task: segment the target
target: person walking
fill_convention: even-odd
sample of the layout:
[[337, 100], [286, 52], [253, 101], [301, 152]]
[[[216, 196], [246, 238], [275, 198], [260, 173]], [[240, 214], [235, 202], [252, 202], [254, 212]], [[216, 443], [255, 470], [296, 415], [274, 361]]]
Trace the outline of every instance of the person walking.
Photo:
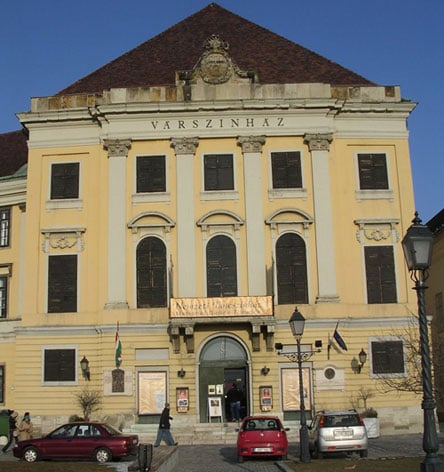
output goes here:
[[28, 440], [26, 439], [31, 439], [33, 430], [33, 424], [30, 417], [30, 413], [26, 412], [18, 428], [19, 434], [19, 441]]
[[173, 437], [170, 430], [170, 420], [174, 420], [170, 415], [170, 404], [165, 402], [165, 406], [161, 414], [158, 431], [155, 443], [154, 442], [154, 447], [158, 447], [163, 439], [168, 446], [175, 446], [179, 444], [174, 441]]
[[240, 413], [242, 396], [242, 392], [238, 388], [236, 383], [232, 383], [232, 388], [228, 391], [227, 396], [228, 401], [230, 406], [231, 417], [232, 421], [240, 421]]
[[16, 443], [17, 441], [18, 432], [17, 425], [17, 418], [18, 414], [16, 411], [10, 410], [9, 411], [9, 430], [8, 441], [6, 445], [2, 448], [3, 453], [6, 453], [10, 445], [11, 445], [15, 438]]

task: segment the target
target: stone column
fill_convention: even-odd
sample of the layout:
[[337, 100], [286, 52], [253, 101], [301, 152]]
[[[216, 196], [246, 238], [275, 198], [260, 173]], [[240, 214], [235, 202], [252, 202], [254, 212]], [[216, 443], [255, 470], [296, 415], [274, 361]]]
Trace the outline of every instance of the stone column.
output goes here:
[[196, 226], [194, 210], [195, 205], [194, 198], [194, 156], [199, 142], [198, 138], [171, 138], [171, 147], [174, 148], [176, 156], [177, 208], [177, 257], [178, 269], [177, 273], [178, 281], [177, 297], [193, 297], [197, 296], [196, 283], [196, 262], [195, 239]]
[[126, 292], [126, 279], [127, 275], [126, 252], [126, 175], [126, 160], [131, 144], [131, 140], [104, 140], [104, 147], [108, 152], [109, 165], [108, 188], [108, 297], [105, 307], [107, 309], [123, 309], [128, 308]]
[[311, 153], [315, 218], [316, 243], [317, 259], [318, 265], [317, 269], [319, 290], [317, 298], [317, 303], [328, 302], [339, 302], [336, 286], [335, 255], [331, 198], [329, 163], [329, 146], [333, 138], [331, 133], [325, 134], [306, 134], [303, 141], [308, 145]]
[[248, 296], [262, 296], [266, 295], [266, 283], [265, 242], [262, 173], [261, 165], [262, 147], [265, 143], [265, 136], [248, 136], [238, 138], [238, 145], [242, 148], [244, 164], [244, 185], [246, 216], [247, 258], [248, 290]]

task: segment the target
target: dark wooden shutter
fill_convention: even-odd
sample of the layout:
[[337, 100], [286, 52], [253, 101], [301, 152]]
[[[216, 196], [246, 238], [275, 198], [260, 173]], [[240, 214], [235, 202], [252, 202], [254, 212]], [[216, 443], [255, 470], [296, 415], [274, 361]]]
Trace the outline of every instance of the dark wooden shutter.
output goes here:
[[372, 369], [374, 374], [405, 374], [405, 365], [404, 360], [403, 345], [402, 341], [392, 341], [371, 342], [372, 356]]
[[358, 161], [360, 184], [360, 190], [377, 189], [389, 189], [388, 182], [386, 155], [384, 154], [358, 154]]
[[67, 255], [65, 256], [49, 256], [48, 279], [48, 313], [77, 312], [77, 255]]
[[137, 158], [137, 177], [136, 190], [138, 193], [145, 192], [166, 192], [165, 156], [141, 156]]
[[222, 154], [220, 155], [206, 155], [204, 158], [204, 186], [206, 191], [225, 190], [234, 190], [233, 158], [232, 154]]
[[367, 296], [369, 304], [380, 303], [397, 303], [396, 281], [395, 272], [393, 250], [393, 246], [368, 246], [364, 248], [365, 254], [366, 273], [367, 285]]
[[164, 244], [160, 239], [153, 237], [149, 237], [143, 239], [139, 244], [137, 250], [137, 305], [139, 308], [162, 307], [167, 306], [167, 277], [166, 254], [166, 248]]
[[271, 152], [273, 189], [281, 189], [302, 188], [302, 180], [301, 163], [300, 152]]
[[66, 381], [75, 381], [75, 349], [51, 349], [49, 350], [45, 350], [44, 357], [44, 381], [48, 382], [53, 381], [57, 382]]
[[62, 199], [79, 198], [79, 163], [66, 163], [64, 164], [53, 164], [51, 170], [51, 199]]
[[303, 239], [298, 235], [291, 233], [287, 233], [280, 237], [276, 245], [276, 261], [277, 277], [278, 299], [278, 304], [308, 303], [307, 265], [306, 260], [306, 248]]
[[207, 268], [207, 297], [226, 297], [237, 296], [237, 275], [236, 250], [234, 242], [229, 238], [225, 236], [216, 236], [209, 241], [206, 248]]

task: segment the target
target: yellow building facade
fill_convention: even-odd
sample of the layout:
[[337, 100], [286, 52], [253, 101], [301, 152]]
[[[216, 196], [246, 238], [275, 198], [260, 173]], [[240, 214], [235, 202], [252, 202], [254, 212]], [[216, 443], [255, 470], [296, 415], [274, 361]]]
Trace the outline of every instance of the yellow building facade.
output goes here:
[[[406, 269], [400, 242], [414, 215], [414, 202], [406, 122], [415, 104], [402, 99], [399, 87], [350, 82], [263, 82], [264, 73], [245, 70], [231, 47], [236, 44], [233, 15], [213, 4], [196, 14], [208, 23], [206, 34], [188, 68], [178, 63], [171, 85], [106, 86], [95, 92], [88, 89], [31, 99], [31, 109], [17, 115], [28, 136], [27, 173], [0, 179], [3, 242], [0, 252], [3, 309], [0, 327], [0, 360], [4, 407], [32, 413], [38, 426], [45, 431], [81, 412], [74, 396], [86, 388], [99, 391], [103, 399], [95, 417], [111, 419], [126, 428], [156, 422], [165, 401], [172, 403], [178, 434], [202, 423], [230, 421], [230, 410], [224, 399], [233, 381], [243, 390], [242, 414], [272, 412], [288, 422], [299, 420], [300, 407], [297, 365], [277, 352], [274, 343], [283, 343], [290, 352], [296, 345], [287, 322], [296, 306], [306, 319], [302, 348], [316, 351], [303, 365], [306, 408], [309, 414], [320, 409], [376, 408], [383, 433], [421, 431], [420, 399], [412, 394], [385, 391], [383, 378], [409, 375], [403, 335], [417, 306]], [[116, 331], [122, 346], [122, 363], [115, 361]], [[215, 15], [224, 27], [208, 35]], [[335, 328], [346, 344], [346, 351], [334, 339]], [[89, 372], [82, 373], [80, 362], [86, 356]], [[357, 355], [363, 350], [368, 356], [362, 367]], [[176, 26], [193, 26], [196, 15]]]

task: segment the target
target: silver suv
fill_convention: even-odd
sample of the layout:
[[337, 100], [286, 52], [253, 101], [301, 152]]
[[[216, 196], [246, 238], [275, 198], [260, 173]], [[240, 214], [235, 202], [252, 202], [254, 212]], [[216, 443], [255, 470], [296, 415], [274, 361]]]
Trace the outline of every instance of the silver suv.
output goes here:
[[313, 458], [322, 458], [324, 454], [336, 452], [358, 453], [362, 457], [367, 457], [368, 453], [368, 440], [365, 426], [359, 414], [354, 410], [349, 410], [345, 411], [321, 411], [316, 414], [309, 428], [309, 443], [310, 453]]

